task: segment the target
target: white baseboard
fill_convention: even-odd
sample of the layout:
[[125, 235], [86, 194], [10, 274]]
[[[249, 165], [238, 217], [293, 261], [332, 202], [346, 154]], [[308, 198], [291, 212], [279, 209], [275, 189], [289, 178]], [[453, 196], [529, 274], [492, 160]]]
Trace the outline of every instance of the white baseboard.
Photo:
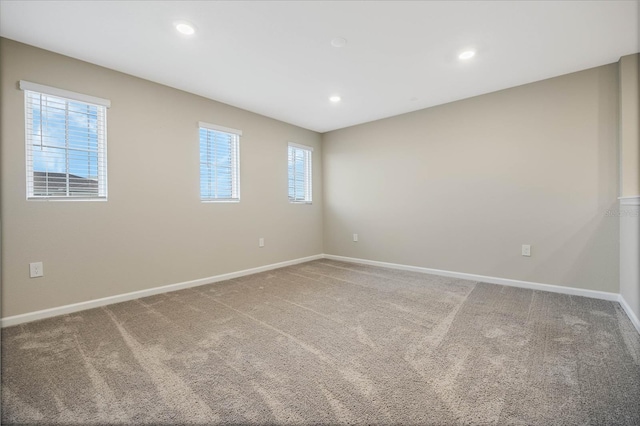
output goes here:
[[315, 255], [220, 275], [132, 292], [33, 312], [7, 317], [0, 319], [0, 327], [7, 327], [42, 319], [71, 313], [159, 294], [213, 283], [293, 265], [323, 258], [347, 262], [371, 265], [395, 269], [412, 271], [435, 275], [457, 278], [523, 288], [588, 297], [619, 302], [640, 334], [640, 322], [629, 306], [620, 294], [524, 281], [501, 278], [442, 270], [399, 264], [324, 254]]
[[464, 273], [399, 264], [347, 257], [324, 254], [324, 258], [335, 260], [383, 267], [418, 272], [435, 275], [489, 283], [515, 287], [581, 296], [612, 301], [619, 301], [619, 294], [615, 293], [591, 290], [562, 286], [509, 279]]
[[7, 317], [0, 319], [0, 326], [2, 328], [47, 318], [94, 308], [168, 292], [209, 284], [266, 271], [306, 262], [323, 258], [323, 254], [312, 256], [281, 262], [235, 272], [189, 281], [157, 287], [103, 298], [86, 301], [38, 311]]
[[626, 301], [622, 296], [623, 295], [619, 295], [619, 302], [621, 306], [627, 315], [638, 332], [639, 334], [640, 332], [640, 321], [636, 315]]

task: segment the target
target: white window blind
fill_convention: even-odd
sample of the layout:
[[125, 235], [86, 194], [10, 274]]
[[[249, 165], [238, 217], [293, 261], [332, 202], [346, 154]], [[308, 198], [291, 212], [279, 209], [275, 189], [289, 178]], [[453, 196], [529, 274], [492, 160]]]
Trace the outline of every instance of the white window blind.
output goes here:
[[[21, 81], [20, 86], [25, 92], [27, 195], [27, 199], [107, 199], [106, 131], [106, 108], [109, 102], [102, 99]], [[94, 101], [100, 104], [77, 100], [81, 97], [86, 100]], [[73, 98], [66, 98], [58, 94], [73, 96]]]
[[288, 148], [288, 196], [290, 202], [303, 203], [312, 203], [312, 154], [313, 148], [297, 144], [289, 143]]
[[242, 131], [204, 123], [199, 123], [200, 129], [199, 137], [200, 141], [200, 195], [202, 201], [239, 201], [240, 197], [239, 176], [239, 138]]

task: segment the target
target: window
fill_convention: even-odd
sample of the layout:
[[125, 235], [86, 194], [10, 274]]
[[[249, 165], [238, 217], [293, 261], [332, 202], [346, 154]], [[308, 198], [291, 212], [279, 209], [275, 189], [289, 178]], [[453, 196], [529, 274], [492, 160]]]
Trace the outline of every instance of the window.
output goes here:
[[110, 106], [110, 101], [64, 90], [21, 81], [19, 86], [25, 93], [27, 199], [107, 199], [106, 127], [106, 108]]
[[202, 201], [239, 201], [240, 196], [239, 183], [239, 138], [243, 133], [239, 130], [232, 129], [200, 122], [199, 124], [200, 130], [199, 134], [200, 142], [200, 196]]
[[312, 203], [312, 156], [313, 148], [292, 143], [289, 143], [288, 148], [288, 196], [290, 202], [301, 203]]

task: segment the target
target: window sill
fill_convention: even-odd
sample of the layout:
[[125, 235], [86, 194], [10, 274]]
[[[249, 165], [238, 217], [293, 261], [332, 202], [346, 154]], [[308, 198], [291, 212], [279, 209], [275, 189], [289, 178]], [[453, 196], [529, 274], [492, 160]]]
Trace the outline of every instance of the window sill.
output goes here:
[[225, 203], [238, 203], [241, 201], [238, 199], [223, 199], [219, 200], [200, 200], [202, 204], [206, 204]]
[[97, 197], [93, 198], [91, 197], [27, 197], [27, 201], [48, 202], [73, 202], [77, 201], [84, 202], [104, 202], [108, 201], [106, 197]]

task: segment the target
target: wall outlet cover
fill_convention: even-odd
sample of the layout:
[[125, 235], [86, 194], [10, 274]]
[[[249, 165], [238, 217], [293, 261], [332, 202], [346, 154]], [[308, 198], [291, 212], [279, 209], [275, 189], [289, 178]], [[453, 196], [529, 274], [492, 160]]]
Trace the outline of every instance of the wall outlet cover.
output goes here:
[[43, 263], [41, 262], [34, 262], [29, 264], [30, 268], [30, 278], [42, 277], [43, 275]]

